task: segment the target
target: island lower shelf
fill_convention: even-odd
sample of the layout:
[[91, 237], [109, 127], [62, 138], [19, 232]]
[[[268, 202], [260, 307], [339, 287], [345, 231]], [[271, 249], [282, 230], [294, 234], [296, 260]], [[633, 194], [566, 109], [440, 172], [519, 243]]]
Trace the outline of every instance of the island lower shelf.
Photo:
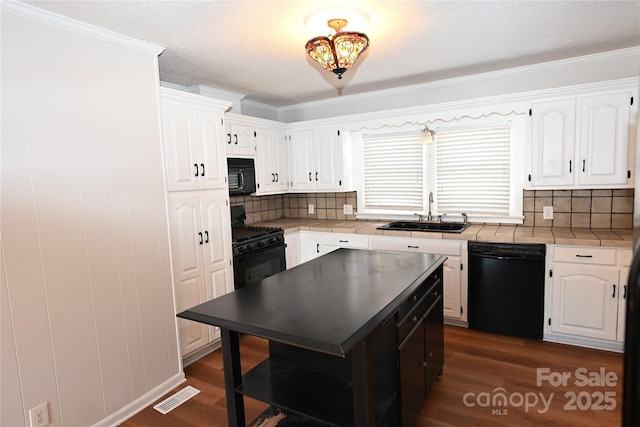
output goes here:
[[[243, 376], [242, 384], [236, 388], [237, 392], [270, 404], [277, 408], [281, 408], [284, 413], [291, 414], [295, 417], [304, 417], [316, 422], [318, 426], [334, 426], [347, 427], [354, 426], [353, 391], [351, 379], [347, 377], [273, 358], [268, 358]], [[374, 393], [376, 417], [378, 423], [384, 419], [389, 409], [395, 404], [396, 392], [376, 389]]]

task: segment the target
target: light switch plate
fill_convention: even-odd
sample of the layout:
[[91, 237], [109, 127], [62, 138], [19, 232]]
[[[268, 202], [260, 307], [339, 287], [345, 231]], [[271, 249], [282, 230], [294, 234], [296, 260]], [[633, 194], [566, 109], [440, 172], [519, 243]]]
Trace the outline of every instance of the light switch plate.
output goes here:
[[549, 220], [553, 220], [553, 206], [544, 206], [543, 209], [543, 219]]
[[349, 204], [344, 204], [343, 207], [343, 213], [347, 215], [352, 215], [353, 213], [353, 205]]
[[308, 213], [310, 214], [314, 214], [315, 210], [315, 208], [313, 204], [308, 204]]

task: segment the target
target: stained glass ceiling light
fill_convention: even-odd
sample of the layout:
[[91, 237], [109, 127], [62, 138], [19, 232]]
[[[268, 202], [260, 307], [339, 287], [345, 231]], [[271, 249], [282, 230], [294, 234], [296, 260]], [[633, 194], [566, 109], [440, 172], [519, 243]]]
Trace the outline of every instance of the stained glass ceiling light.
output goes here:
[[353, 66], [360, 54], [366, 50], [369, 45], [369, 39], [364, 33], [354, 32], [344, 32], [340, 31], [349, 23], [346, 19], [331, 19], [326, 23], [332, 30], [328, 37], [322, 36], [314, 38], [306, 42], [306, 51], [309, 56], [321, 64], [325, 69], [334, 73], [341, 79], [343, 74]]

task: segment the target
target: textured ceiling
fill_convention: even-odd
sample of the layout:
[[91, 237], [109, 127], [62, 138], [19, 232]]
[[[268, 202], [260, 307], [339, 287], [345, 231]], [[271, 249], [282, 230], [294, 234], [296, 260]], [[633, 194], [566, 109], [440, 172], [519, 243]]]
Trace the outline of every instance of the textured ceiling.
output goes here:
[[[247, 99], [276, 106], [282, 106], [496, 70], [640, 45], [640, 1], [335, 1], [229, 1], [24, 1], [33, 6], [166, 47], [159, 60], [160, 80], [185, 86], [202, 85], [245, 94]], [[355, 66], [340, 80], [305, 56], [304, 45], [308, 39], [322, 34], [313, 34], [303, 26], [305, 15], [332, 4], [351, 5], [366, 11], [372, 17], [366, 31], [372, 43]]]

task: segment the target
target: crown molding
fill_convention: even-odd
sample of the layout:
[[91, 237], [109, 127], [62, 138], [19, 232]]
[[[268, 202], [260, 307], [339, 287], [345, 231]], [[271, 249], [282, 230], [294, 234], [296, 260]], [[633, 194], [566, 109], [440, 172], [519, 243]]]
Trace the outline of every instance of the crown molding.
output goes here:
[[583, 65], [601, 61], [612, 61], [627, 58], [636, 58], [638, 62], [640, 75], [640, 46], [623, 49], [547, 62], [470, 75], [400, 87], [337, 97], [321, 100], [283, 106], [278, 109], [281, 114], [286, 112], [312, 108], [332, 106], [338, 103], [361, 103], [373, 99], [379, 99], [386, 96], [396, 96], [424, 91], [458, 86], [462, 84], [477, 83], [491, 79], [505, 78], [534, 73], [560, 66], [573, 65]]
[[118, 33], [62, 16], [22, 3], [15, 1], [2, 0], [0, 3], [0, 9], [3, 13], [7, 12], [66, 30], [92, 37], [119, 45], [145, 52], [159, 55], [165, 48], [161, 46], [129, 37]]
[[547, 89], [514, 93], [488, 97], [400, 108], [373, 112], [359, 113], [335, 117], [306, 120], [288, 123], [289, 130], [311, 129], [326, 126], [335, 126], [354, 131], [365, 128], [395, 127], [409, 123], [416, 123], [420, 124], [455, 120], [462, 112], [466, 115], [487, 115], [487, 107], [496, 110], [488, 114], [497, 114], [504, 115], [512, 113], [523, 114], [532, 102], [557, 98], [587, 95], [600, 91], [625, 90], [634, 90], [637, 94], [640, 84], [639, 78], [626, 78], [612, 81], [606, 81]]

